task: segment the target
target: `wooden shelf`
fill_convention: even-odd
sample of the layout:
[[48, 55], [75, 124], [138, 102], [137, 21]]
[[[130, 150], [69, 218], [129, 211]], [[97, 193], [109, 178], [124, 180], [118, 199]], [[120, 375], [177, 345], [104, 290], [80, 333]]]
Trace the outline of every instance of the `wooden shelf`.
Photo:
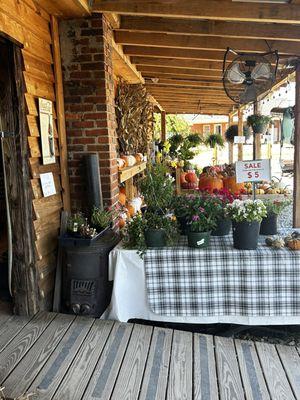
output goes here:
[[119, 171], [119, 182], [122, 183], [133, 177], [137, 174], [141, 172], [146, 169], [147, 162], [142, 162], [140, 163], [130, 167], [126, 167], [123, 169]]

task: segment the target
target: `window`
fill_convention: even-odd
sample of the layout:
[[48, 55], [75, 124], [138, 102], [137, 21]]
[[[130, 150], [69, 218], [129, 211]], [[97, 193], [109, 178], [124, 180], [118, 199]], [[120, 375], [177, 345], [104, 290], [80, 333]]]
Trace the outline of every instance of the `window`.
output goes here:
[[221, 124], [217, 124], [215, 125], [214, 126], [214, 133], [217, 134], [222, 134], [222, 126]]
[[210, 134], [210, 125], [203, 125], [203, 133], [204, 135], [209, 134]]

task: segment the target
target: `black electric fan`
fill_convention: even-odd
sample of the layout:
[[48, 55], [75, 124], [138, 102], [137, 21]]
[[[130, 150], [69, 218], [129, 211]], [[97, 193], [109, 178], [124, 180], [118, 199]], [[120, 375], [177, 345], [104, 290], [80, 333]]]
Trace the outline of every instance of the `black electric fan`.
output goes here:
[[[224, 56], [223, 69], [223, 81], [224, 89], [228, 97], [238, 104], [245, 104], [256, 101], [259, 95], [270, 90], [276, 79], [279, 58], [277, 51], [274, 51], [262, 54], [254, 53], [239, 53], [229, 48], [228, 48]], [[234, 54], [236, 58], [228, 60], [230, 53]]]

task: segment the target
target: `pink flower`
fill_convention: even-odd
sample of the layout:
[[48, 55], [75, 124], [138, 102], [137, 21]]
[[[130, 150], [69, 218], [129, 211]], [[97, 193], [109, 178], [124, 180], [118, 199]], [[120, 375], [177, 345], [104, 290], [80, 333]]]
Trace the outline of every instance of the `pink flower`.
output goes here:
[[201, 218], [197, 215], [193, 215], [192, 217], [192, 221], [195, 222], [199, 220]]
[[205, 209], [201, 207], [199, 207], [199, 211], [203, 213], [204, 211], [205, 213]]

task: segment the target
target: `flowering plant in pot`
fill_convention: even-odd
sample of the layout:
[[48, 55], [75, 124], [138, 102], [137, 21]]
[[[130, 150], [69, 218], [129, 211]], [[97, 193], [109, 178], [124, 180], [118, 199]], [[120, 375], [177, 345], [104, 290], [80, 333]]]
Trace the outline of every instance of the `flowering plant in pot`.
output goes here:
[[213, 194], [208, 198], [212, 205], [212, 209], [215, 215], [216, 223], [216, 228], [211, 232], [212, 236], [224, 236], [229, 234], [231, 227], [231, 219], [226, 216], [225, 211], [227, 205], [232, 203], [234, 200], [239, 198], [239, 196], [231, 193], [228, 189], [223, 189], [221, 190], [215, 190]]
[[174, 196], [173, 204], [173, 208], [175, 216], [176, 216], [179, 228], [179, 230], [182, 235], [186, 235], [188, 230], [188, 220], [190, 212], [189, 203], [189, 201], [188, 201], [190, 197], [194, 197], [196, 195], [189, 194], [191, 195], [178, 195]]
[[244, 201], [237, 199], [225, 207], [225, 216], [231, 218], [233, 225], [233, 235], [234, 247], [238, 249], [255, 249], [257, 248], [261, 219], [267, 216], [267, 210], [262, 200], [254, 200], [248, 199]]
[[264, 134], [266, 131], [270, 122], [271, 122], [271, 117], [269, 116], [262, 115], [258, 114], [254, 114], [249, 116], [248, 115], [247, 121], [248, 127], [249, 125], [252, 129], [254, 134]]
[[204, 248], [209, 245], [211, 232], [216, 226], [216, 221], [215, 217], [214, 206], [212, 202], [208, 199], [204, 197], [196, 196], [195, 195], [194, 199], [190, 198], [189, 200], [190, 210], [188, 226], [189, 226], [188, 235], [188, 243], [189, 247], [200, 248]]
[[105, 207], [103, 208], [94, 206], [92, 211], [91, 218], [91, 223], [94, 228], [99, 232], [100, 232], [106, 229], [112, 225], [114, 219], [117, 218], [119, 206], [115, 206], [115, 208], [111, 207]]
[[269, 200], [269, 199], [263, 201], [267, 211], [267, 215], [262, 220], [260, 228], [260, 234], [263, 235], [275, 235], [278, 233], [277, 224], [279, 214], [283, 211], [284, 208], [291, 204], [291, 200], [286, 199], [284, 200]]

